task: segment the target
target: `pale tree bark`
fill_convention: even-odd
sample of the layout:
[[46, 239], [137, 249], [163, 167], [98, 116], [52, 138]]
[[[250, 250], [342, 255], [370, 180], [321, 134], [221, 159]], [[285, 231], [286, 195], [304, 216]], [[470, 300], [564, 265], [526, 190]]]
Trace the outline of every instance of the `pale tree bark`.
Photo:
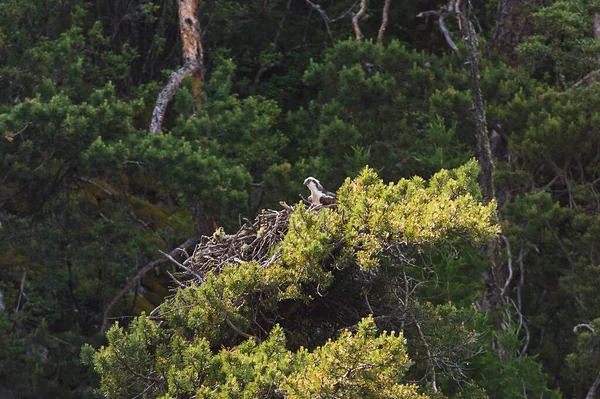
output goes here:
[[478, 158], [481, 168], [481, 182], [483, 187], [484, 203], [488, 203], [494, 199], [494, 184], [493, 179], [494, 165], [492, 157], [486, 117], [484, 107], [483, 98], [480, 85], [480, 77], [478, 47], [476, 34], [473, 25], [467, 18], [461, 15], [463, 29], [466, 31], [466, 36], [469, 52], [469, 61], [471, 80], [471, 91], [472, 103], [474, 108], [478, 153]]
[[458, 51], [458, 48], [452, 39], [451, 34], [445, 23], [445, 19], [452, 14], [456, 13], [455, 8], [456, 0], [452, 0], [440, 11], [434, 10], [426, 11], [422, 12], [417, 15], [418, 18], [427, 18], [434, 17], [438, 19], [438, 23], [441, 31], [447, 43], [454, 52]]
[[463, 5], [462, 0], [450, 0], [446, 6], [439, 11], [435, 10], [427, 11], [419, 13], [416, 17], [434, 17], [438, 18], [440, 28], [448, 44], [454, 51], [458, 50], [444, 21], [449, 15], [457, 15], [459, 26], [468, 46], [468, 52], [471, 83], [471, 96], [475, 119], [478, 156], [478, 160], [481, 167], [481, 181], [483, 189], [484, 199], [484, 203], [488, 203], [494, 199], [494, 187], [493, 178], [494, 164], [493, 162], [482, 93], [480, 86], [479, 51], [476, 33], [473, 25], [470, 20], [461, 9]]
[[382, 20], [378, 34], [377, 40], [377, 44], [380, 45], [382, 44], [385, 32], [387, 28], [389, 17], [389, 9], [391, 1], [392, 0], [385, 0], [385, 1], [382, 13]]
[[367, 0], [361, 0], [360, 3], [360, 8], [358, 12], [353, 16], [352, 20], [352, 24], [355, 34], [357, 40], [362, 40], [364, 36], [363, 35], [360, 29], [359, 23], [361, 18], [363, 17], [366, 12], [367, 2]]
[[197, 0], [178, 0], [178, 7], [180, 31], [183, 44], [183, 53], [184, 63], [183, 67], [172, 73], [168, 83], [159, 95], [153, 111], [152, 120], [149, 130], [153, 133], [160, 133], [167, 106], [181, 85], [185, 77], [192, 75], [194, 79], [194, 91], [197, 107], [201, 109], [201, 85], [204, 75], [204, 54], [202, 45], [200, 25], [197, 16]]
[[496, 25], [492, 39], [493, 48], [507, 55], [514, 66], [522, 62], [516, 52], [516, 48], [524, 39], [524, 38], [532, 33], [532, 25], [530, 19], [532, 9], [539, 2], [536, 0], [498, 0]]
[[600, 385], [600, 373], [599, 373], [594, 382], [590, 388], [587, 394], [586, 399], [593, 399], [595, 395], [595, 393], [597, 389]]

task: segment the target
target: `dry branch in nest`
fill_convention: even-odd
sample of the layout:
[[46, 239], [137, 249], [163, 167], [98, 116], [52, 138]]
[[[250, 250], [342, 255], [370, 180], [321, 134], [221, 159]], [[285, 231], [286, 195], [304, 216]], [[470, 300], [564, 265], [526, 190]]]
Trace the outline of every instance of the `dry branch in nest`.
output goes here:
[[191, 282], [201, 283], [208, 272], [220, 273], [227, 264], [241, 264], [247, 262], [257, 262], [263, 267], [269, 267], [281, 256], [281, 246], [273, 254], [273, 248], [281, 244], [288, 230], [288, 224], [295, 207], [283, 204], [284, 208], [280, 211], [272, 210], [265, 210], [252, 222], [248, 220], [235, 234], [225, 235], [221, 229], [210, 237], [204, 236], [201, 241], [196, 247], [192, 255], [182, 264], [190, 271], [184, 271], [183, 274], [191, 277]]

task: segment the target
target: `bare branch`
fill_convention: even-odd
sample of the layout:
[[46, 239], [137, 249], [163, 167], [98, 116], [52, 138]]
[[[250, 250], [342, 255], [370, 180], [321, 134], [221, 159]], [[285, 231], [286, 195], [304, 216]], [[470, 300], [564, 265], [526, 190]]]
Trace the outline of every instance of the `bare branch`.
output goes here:
[[228, 325], [230, 327], [238, 334], [246, 338], [250, 339], [254, 339], [257, 344], [260, 344], [261, 342], [260, 338], [257, 337], [246, 333], [240, 329], [227, 318], [226, 317], [225, 321]]
[[594, 382], [590, 388], [587, 394], [586, 399], [593, 399], [598, 386], [600, 386], [600, 373], [599, 373]]
[[481, 178], [484, 196], [485, 205], [494, 199], [494, 184], [493, 177], [494, 167], [487, 128], [487, 122], [484, 107], [483, 98], [479, 81], [480, 77], [478, 54], [478, 45], [475, 31], [473, 25], [463, 14], [459, 14], [466, 32], [467, 41], [469, 52], [469, 58], [471, 81], [471, 91], [472, 101], [474, 108], [477, 140], [478, 158], [481, 168]]
[[360, 29], [359, 24], [360, 19], [363, 17], [366, 12], [367, 0], [361, 0], [360, 3], [360, 8], [358, 13], [353, 16], [352, 20], [352, 24], [355, 32], [356, 38], [358, 41], [362, 40], [364, 36], [363, 35]]
[[273, 265], [279, 258], [281, 254], [282, 250], [283, 247], [281, 245], [276, 251], [269, 261], [262, 267], [267, 268]]
[[459, 50], [458, 49], [451, 37], [450, 31], [448, 29], [445, 23], [445, 15], [441, 13], [438, 19], [438, 23], [443, 34], [448, 44], [452, 49], [452, 50], [456, 52]]
[[524, 286], [525, 278], [525, 272], [523, 260], [524, 252], [522, 244], [521, 246], [518, 259], [520, 274], [519, 284], [516, 291], [517, 293], [517, 307], [519, 315], [520, 325], [523, 326], [526, 335], [524, 344], [520, 351], [520, 357], [524, 356], [528, 348], [530, 341], [530, 332], [528, 326], [522, 313], [522, 300], [521, 293]]
[[197, 12], [197, 1], [178, 0], [178, 5], [180, 32], [183, 44], [184, 66], [178, 70], [172, 73], [168, 83], [158, 96], [153, 112], [151, 124], [149, 130], [156, 134], [160, 132], [167, 106], [181, 85], [185, 77], [193, 74], [194, 80], [194, 94], [198, 108], [202, 107], [200, 99], [200, 86], [205, 74], [204, 67], [204, 55], [201, 37], [201, 31], [199, 22], [196, 16]]
[[[291, 4], [291, 0], [288, 0], [286, 7], [286, 10], [281, 19], [273, 42], [273, 47], [276, 51], [279, 39], [284, 26], [284, 24], [289, 12]], [[263, 74], [270, 68], [277, 64], [272, 62], [270, 63], [261, 65], [255, 77], [254, 82], [254, 86], [257, 86], [259, 84]]]
[[389, 9], [391, 1], [392, 0], [385, 0], [385, 1], [382, 13], [382, 20], [377, 39], [377, 44], [380, 45], [382, 44], [385, 32], [387, 28], [389, 16]]
[[161, 92], [158, 97], [154, 108], [150, 128], [149, 127], [150, 132], [157, 134], [161, 131], [162, 124], [167, 106], [181, 85], [185, 77], [200, 72], [202, 67], [200, 63], [196, 62], [188, 63], [178, 70], [172, 73], [168, 83]]
[[[171, 256], [171, 255], [159, 250], [160, 254], [161, 253], [173, 263], [179, 267], [183, 269], [190, 274], [195, 276], [198, 280], [199, 282], [203, 282], [204, 280], [201, 276], [179, 262]], [[171, 252], [175, 252], [175, 250]]]
[[24, 267], [23, 270], [23, 275], [21, 280], [19, 293], [17, 305], [16, 306], [15, 313], [19, 312], [22, 298], [25, 294], [24, 293], [24, 288], [26, 277], [27, 271]]
[[327, 32], [333, 45], [335, 45], [335, 41], [332, 33], [330, 29], [329, 23], [332, 22], [329, 18], [326, 13], [321, 7], [320, 5], [316, 4], [309, 0], [305, 0], [307, 4], [308, 4], [321, 15], [322, 18], [325, 23]]
[[[417, 15], [418, 18], [425, 18], [434, 17], [438, 18], [438, 23], [446, 41], [453, 51], [459, 51], [451, 36], [451, 34], [445, 23], [445, 18], [454, 13], [459, 14], [460, 10], [458, 9], [458, 5], [451, 1], [449, 3], [442, 11], [432, 10], [422, 12]], [[459, 25], [460, 23], [460, 17], [459, 19]]]
[[422, 343], [423, 343], [427, 356], [430, 369], [432, 388], [433, 392], [437, 392], [435, 364], [426, 339], [422, 331], [420, 324], [416, 318], [412, 318], [418, 331]]
[[[163, 256], [148, 263], [137, 272], [134, 277], [129, 280], [117, 294], [108, 304], [104, 310], [103, 319], [101, 330], [103, 332], [107, 331], [109, 327], [109, 314], [116, 305], [125, 295], [131, 289], [140, 282], [144, 275], [166, 260]], [[199, 240], [196, 236], [187, 240], [169, 253], [170, 256], [177, 254], [180, 250], [196, 244]]]
[[[508, 257], [507, 263], [509, 274], [506, 280], [503, 288], [501, 292], [501, 296], [504, 297], [506, 296], [506, 291], [510, 284], [513, 276], [512, 261], [512, 256], [511, 251], [510, 244], [506, 236], [502, 235], [502, 238], [505, 243], [507, 253]], [[522, 253], [522, 248], [521, 251]]]

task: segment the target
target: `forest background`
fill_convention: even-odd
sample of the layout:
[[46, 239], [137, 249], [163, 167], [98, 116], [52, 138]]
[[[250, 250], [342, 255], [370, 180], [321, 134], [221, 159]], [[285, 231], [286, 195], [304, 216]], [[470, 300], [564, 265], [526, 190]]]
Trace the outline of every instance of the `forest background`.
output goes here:
[[[406, 376], [423, 395], [474, 396], [483, 393], [495, 398], [540, 397], [593, 398], [600, 381], [600, 259], [598, 251], [600, 237], [600, 3], [594, 0], [472, 0], [453, 10], [454, 1], [199, 0], [197, 14], [203, 52], [200, 78], [186, 77], [167, 108], [159, 133], [150, 131], [156, 100], [173, 72], [185, 65], [178, 8], [183, 1], [101, 0], [5, 0], [0, 5], [0, 398], [119, 396], [157, 396], [163, 392], [132, 370], [123, 370], [89, 350], [107, 345], [106, 332], [116, 320], [134, 335], [145, 328], [146, 315], [172, 295], [176, 265], [158, 251], [180, 257], [176, 247], [192, 252], [201, 235], [233, 233], [266, 208], [281, 209], [280, 200], [295, 205], [308, 192], [301, 182], [312, 174], [331, 190], [341, 186], [347, 177], [377, 181], [364, 166], [368, 164], [386, 184], [417, 175], [435, 182], [453, 180], [435, 172], [454, 168], [453, 179], [470, 182], [479, 171], [471, 158], [481, 159], [468, 44], [468, 20], [477, 36], [480, 83], [494, 164], [493, 195], [501, 231], [494, 240], [480, 227], [464, 231], [470, 240], [484, 235], [489, 244], [456, 242], [442, 236], [439, 247], [415, 251], [414, 257], [424, 256], [430, 274], [423, 275], [415, 307], [426, 320], [440, 319], [425, 340], [408, 338], [406, 351], [414, 361]], [[455, 325], [471, 326], [478, 336], [477, 344], [456, 368], [429, 356], [418, 357], [435, 341], [440, 349], [450, 347], [434, 331], [448, 333]], [[288, 346], [315, 348], [340, 334], [326, 331], [331, 325], [373, 335], [373, 321], [357, 325], [361, 318], [391, 305], [366, 301], [362, 313], [345, 326], [333, 310], [311, 329], [319, 342], [303, 341], [286, 330]], [[228, 334], [212, 342], [213, 353], [255, 336], [252, 323], [243, 332], [233, 324]], [[110, 348], [127, 339], [123, 329], [113, 328]], [[490, 201], [472, 186], [461, 194]], [[294, 313], [299, 331], [305, 315]], [[116, 381], [128, 386], [110, 386], [110, 370]], [[366, 297], [364, 286], [354, 293]]]

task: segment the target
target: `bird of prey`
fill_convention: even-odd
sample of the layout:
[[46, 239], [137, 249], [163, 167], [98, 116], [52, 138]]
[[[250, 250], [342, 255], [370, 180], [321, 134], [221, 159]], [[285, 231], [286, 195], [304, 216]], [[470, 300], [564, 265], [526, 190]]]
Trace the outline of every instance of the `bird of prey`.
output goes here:
[[321, 184], [316, 178], [312, 177], [305, 178], [304, 184], [308, 187], [311, 192], [311, 194], [308, 198], [312, 205], [328, 205], [335, 204], [337, 200], [337, 196], [333, 193], [325, 190]]

